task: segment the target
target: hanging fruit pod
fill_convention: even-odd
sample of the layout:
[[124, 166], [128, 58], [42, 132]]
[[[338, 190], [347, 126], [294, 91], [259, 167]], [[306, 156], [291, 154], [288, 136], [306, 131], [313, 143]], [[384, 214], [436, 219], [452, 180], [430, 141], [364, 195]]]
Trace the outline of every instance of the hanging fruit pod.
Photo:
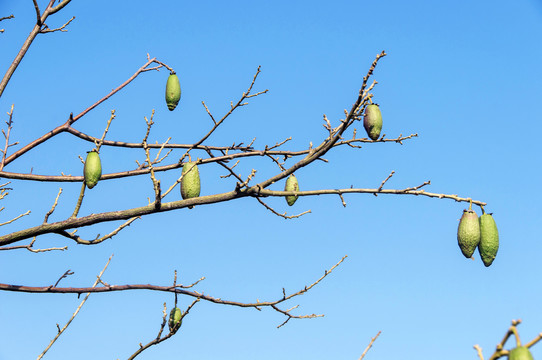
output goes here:
[[175, 72], [171, 72], [169, 76], [166, 84], [166, 88], [165, 97], [167, 106], [170, 111], [173, 111], [179, 103], [181, 96], [181, 90], [179, 81], [178, 77]]

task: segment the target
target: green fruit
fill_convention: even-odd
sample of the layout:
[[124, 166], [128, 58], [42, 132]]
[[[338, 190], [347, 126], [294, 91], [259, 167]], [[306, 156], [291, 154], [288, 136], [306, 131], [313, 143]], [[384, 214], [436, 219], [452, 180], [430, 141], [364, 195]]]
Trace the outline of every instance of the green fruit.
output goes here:
[[167, 81], [166, 88], [165, 97], [168, 109], [173, 112], [180, 100], [181, 94], [181, 90], [179, 80], [175, 72], [171, 72], [169, 76]]
[[[291, 174], [286, 181], [284, 191], [299, 191], [299, 187], [297, 179], [294, 175], [295, 174]], [[287, 202], [289, 206], [291, 206], [295, 203], [298, 198], [298, 195], [291, 195], [285, 197]]]
[[182, 311], [178, 308], [176, 307], [171, 310], [169, 319], [168, 323], [170, 332], [171, 331], [176, 330], [181, 326], [182, 322]]
[[482, 260], [485, 266], [488, 267], [491, 265], [495, 258], [498, 250], [499, 244], [499, 237], [497, 227], [495, 222], [491, 214], [484, 214], [479, 217], [481, 238], [478, 247]]
[[197, 197], [199, 196], [201, 187], [200, 182], [199, 171], [196, 162], [188, 162], [183, 165], [182, 171], [181, 188], [181, 194], [183, 199], [187, 199]]
[[97, 184], [100, 178], [102, 173], [101, 166], [101, 162], [99, 156], [97, 152], [93, 150], [94, 151], [88, 152], [87, 157], [85, 161], [84, 168], [84, 181], [88, 188], [91, 189]]
[[480, 226], [477, 214], [472, 210], [464, 210], [458, 227], [457, 236], [458, 243], [461, 250], [463, 254], [466, 258], [471, 258], [478, 245], [480, 241], [481, 234], [480, 233]]
[[382, 127], [382, 117], [381, 112], [378, 105], [375, 104], [371, 104], [366, 106], [363, 125], [368, 135], [372, 140], [376, 140], [379, 138]]
[[518, 346], [510, 351], [508, 357], [509, 360], [534, 360], [532, 355], [528, 348], [524, 346]]

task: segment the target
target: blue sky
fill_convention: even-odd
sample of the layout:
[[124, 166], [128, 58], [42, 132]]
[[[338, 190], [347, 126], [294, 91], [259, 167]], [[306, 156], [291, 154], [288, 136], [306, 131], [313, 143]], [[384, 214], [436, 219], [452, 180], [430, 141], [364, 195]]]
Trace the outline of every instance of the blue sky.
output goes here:
[[[23, 250], [0, 252], [0, 282], [40, 286], [53, 284], [68, 268], [76, 273], [60, 283], [64, 286], [91, 286], [111, 254], [115, 255], [103, 279], [110, 284], [148, 283], [170, 285], [175, 268], [184, 284], [206, 277], [196, 290], [218, 297], [237, 301], [272, 300], [311, 283], [346, 254], [348, 259], [312, 291], [289, 302], [286, 307], [300, 305], [295, 314], [325, 313], [324, 319], [294, 320], [277, 330], [284, 317], [268, 309], [261, 312], [199, 302], [175, 337], [143, 353], [137, 359], [277, 359], [357, 359], [376, 332], [383, 331], [365, 359], [478, 359], [472, 346], [479, 343], [488, 359], [513, 319], [524, 319], [518, 330], [526, 343], [542, 331], [540, 271], [540, 150], [536, 136], [542, 132], [540, 98], [542, 91], [542, 5], [540, 1], [422, 1], [202, 2], [144, 2], [74, 1], [46, 22], [53, 29], [75, 16], [68, 32], [38, 35], [0, 100], [0, 119], [15, 104], [12, 138], [24, 145], [64, 122], [71, 111], [77, 114], [132, 75], [145, 61], [148, 53], [176, 69], [183, 91], [179, 108], [169, 113], [163, 100], [167, 71], [149, 72], [76, 123], [74, 127], [93, 136], [100, 136], [113, 108], [117, 112], [107, 139], [140, 142], [146, 129], [144, 118], [156, 110], [150, 141], [195, 142], [212, 126], [201, 100], [220, 118], [247, 88], [259, 64], [263, 68], [254, 90], [270, 90], [233, 114], [206, 143], [225, 146], [255, 139], [258, 149], [292, 137], [284, 149], [301, 150], [324, 140], [323, 113], [336, 125], [355, 100], [361, 82], [377, 52], [387, 50], [373, 77], [379, 82], [373, 93], [382, 110], [387, 137], [417, 133], [419, 137], [400, 144], [387, 143], [365, 144], [362, 149], [336, 148], [327, 155], [328, 163], [316, 163], [296, 173], [302, 190], [378, 187], [393, 169], [395, 174], [385, 187], [401, 189], [432, 180], [426, 191], [459, 195], [487, 202], [499, 229], [501, 245], [492, 267], [463, 258], [456, 241], [457, 224], [466, 203], [409, 196], [346, 195], [346, 209], [337, 196], [302, 197], [291, 209], [281, 198], [267, 199], [281, 213], [313, 212], [296, 220], [279, 219], [251, 198], [141, 218], [110, 241], [97, 246], [77, 245], [58, 236], [45, 235], [35, 243], [40, 247], [69, 245], [69, 251], [34, 254]], [[124, 359], [157, 334], [164, 301], [171, 307], [173, 295], [136, 291], [92, 295], [72, 324], [46, 356], [51, 359]], [[0, 293], [0, 360], [36, 358], [56, 332], [56, 324], [65, 324], [81, 300], [74, 295]], [[70, 215], [81, 186], [77, 183], [42, 183], [13, 181], [11, 194], [1, 202], [0, 223], [30, 209], [33, 214], [2, 228], [1, 234], [40, 224], [61, 186], [63, 192], [53, 218], [56, 222]], [[48, 174], [81, 174], [80, 159], [91, 148], [89, 144], [64, 133], [6, 166], [6, 171]], [[148, 176], [101, 182], [86, 195], [81, 214], [143, 206], [154, 193]], [[15, 14], [15, 19], [0, 22], [0, 70], [3, 75], [32, 27], [36, 15], [31, 1], [1, 1], [0, 17]], [[102, 148], [103, 173], [130, 169], [145, 158], [141, 150]], [[231, 191], [235, 184], [218, 165], [201, 166], [202, 195]], [[251, 158], [238, 165], [244, 177], [257, 168], [257, 182], [277, 173], [277, 167], [264, 159]], [[112, 230], [112, 223], [79, 230], [87, 238]], [[159, 175], [163, 184], [171, 184], [181, 172]], [[535, 358], [542, 357], [542, 344], [531, 349]], [[182, 308], [192, 300], [180, 297]], [[281, 191], [283, 182], [270, 187]], [[171, 200], [181, 199], [177, 190]]]

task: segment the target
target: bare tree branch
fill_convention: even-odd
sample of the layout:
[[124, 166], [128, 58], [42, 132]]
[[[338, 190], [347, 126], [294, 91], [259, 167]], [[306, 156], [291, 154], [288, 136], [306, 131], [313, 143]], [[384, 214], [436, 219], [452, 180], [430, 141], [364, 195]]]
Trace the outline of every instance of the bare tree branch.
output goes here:
[[[62, 329], [60, 329], [56, 335], [51, 341], [47, 347], [44, 350], [38, 357], [37, 360], [40, 360], [56, 341], [60, 336], [67, 328], [71, 323], [73, 320], [77, 315], [84, 304], [87, 300], [90, 295], [90, 291], [89, 293], [87, 293], [84, 299], [77, 308], [75, 312], [74, 312], [72, 316]], [[97, 284], [98, 285], [100, 277], [101, 277], [107, 268], [111, 260], [112, 256], [111, 256], [107, 262], [105, 266], [99, 275], [92, 288], [95, 288]]]
[[91, 287], [81, 288], [68, 287], [64, 288], [53, 286], [34, 287], [5, 284], [0, 284], [0, 290], [6, 291], [32, 293], [61, 293], [65, 294], [98, 293], [118, 291], [139, 290], [147, 290], [173, 293], [192, 297], [199, 300], [203, 300], [222, 305], [227, 305], [246, 308], [254, 308], [259, 309], [263, 307], [270, 307], [288, 317], [287, 321], [291, 318], [310, 318], [324, 316], [315, 314], [307, 315], [293, 315], [289, 312], [297, 307], [286, 310], [279, 309], [278, 305], [307, 292], [322, 281], [325, 278], [347, 258], [346, 254], [342, 259], [334, 265], [329, 270], [325, 270], [323, 275], [311, 284], [294, 293], [287, 295], [283, 288], [283, 294], [278, 300], [264, 301], [258, 301], [250, 303], [246, 303], [235, 301], [225, 300], [207, 295], [201, 292], [185, 290], [197, 283], [183, 287], [182, 285], [170, 286], [162, 286], [146, 284], [120, 285], [111, 285], [103, 283], [98, 287], [95, 285]]

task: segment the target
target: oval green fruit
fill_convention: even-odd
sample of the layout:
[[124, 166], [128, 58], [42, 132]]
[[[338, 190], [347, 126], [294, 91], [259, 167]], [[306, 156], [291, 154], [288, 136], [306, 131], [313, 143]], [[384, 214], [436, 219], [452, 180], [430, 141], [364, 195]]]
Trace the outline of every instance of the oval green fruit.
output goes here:
[[181, 90], [179, 80], [175, 72], [172, 72], [169, 76], [166, 84], [166, 88], [165, 97], [168, 109], [172, 111], [175, 109], [179, 102], [181, 97]]
[[381, 112], [378, 105], [374, 104], [371, 104], [366, 106], [363, 125], [369, 137], [373, 140], [377, 140], [379, 137], [382, 129], [382, 125], [383, 125]]
[[200, 195], [200, 188], [201, 190], [200, 182], [199, 171], [195, 161], [191, 161], [184, 164], [182, 169], [181, 190], [181, 194], [183, 199], [187, 199], [197, 197]]
[[[298, 181], [294, 174], [291, 174], [286, 181], [284, 191], [299, 191], [299, 188]], [[298, 195], [290, 195], [285, 197], [288, 205], [291, 206], [295, 203], [298, 198]]]
[[481, 236], [480, 241], [478, 248], [483, 262], [486, 267], [490, 266], [494, 260], [498, 251], [499, 243], [499, 237], [497, 227], [495, 222], [491, 214], [484, 214], [479, 217], [480, 227], [480, 232]]
[[168, 324], [170, 331], [176, 330], [181, 326], [182, 322], [182, 311], [177, 307], [175, 307], [171, 310], [169, 319]]
[[84, 168], [84, 181], [87, 187], [91, 189], [96, 185], [101, 177], [102, 171], [101, 166], [101, 162], [98, 153], [93, 150], [87, 153], [87, 157], [85, 161]]
[[509, 360], [534, 360], [532, 355], [528, 348], [524, 346], [518, 346], [510, 351], [508, 357]]
[[471, 258], [474, 252], [478, 246], [480, 241], [480, 237], [481, 237], [479, 220], [477, 214], [472, 210], [464, 210], [458, 227], [457, 236], [458, 244], [463, 254], [467, 258]]

